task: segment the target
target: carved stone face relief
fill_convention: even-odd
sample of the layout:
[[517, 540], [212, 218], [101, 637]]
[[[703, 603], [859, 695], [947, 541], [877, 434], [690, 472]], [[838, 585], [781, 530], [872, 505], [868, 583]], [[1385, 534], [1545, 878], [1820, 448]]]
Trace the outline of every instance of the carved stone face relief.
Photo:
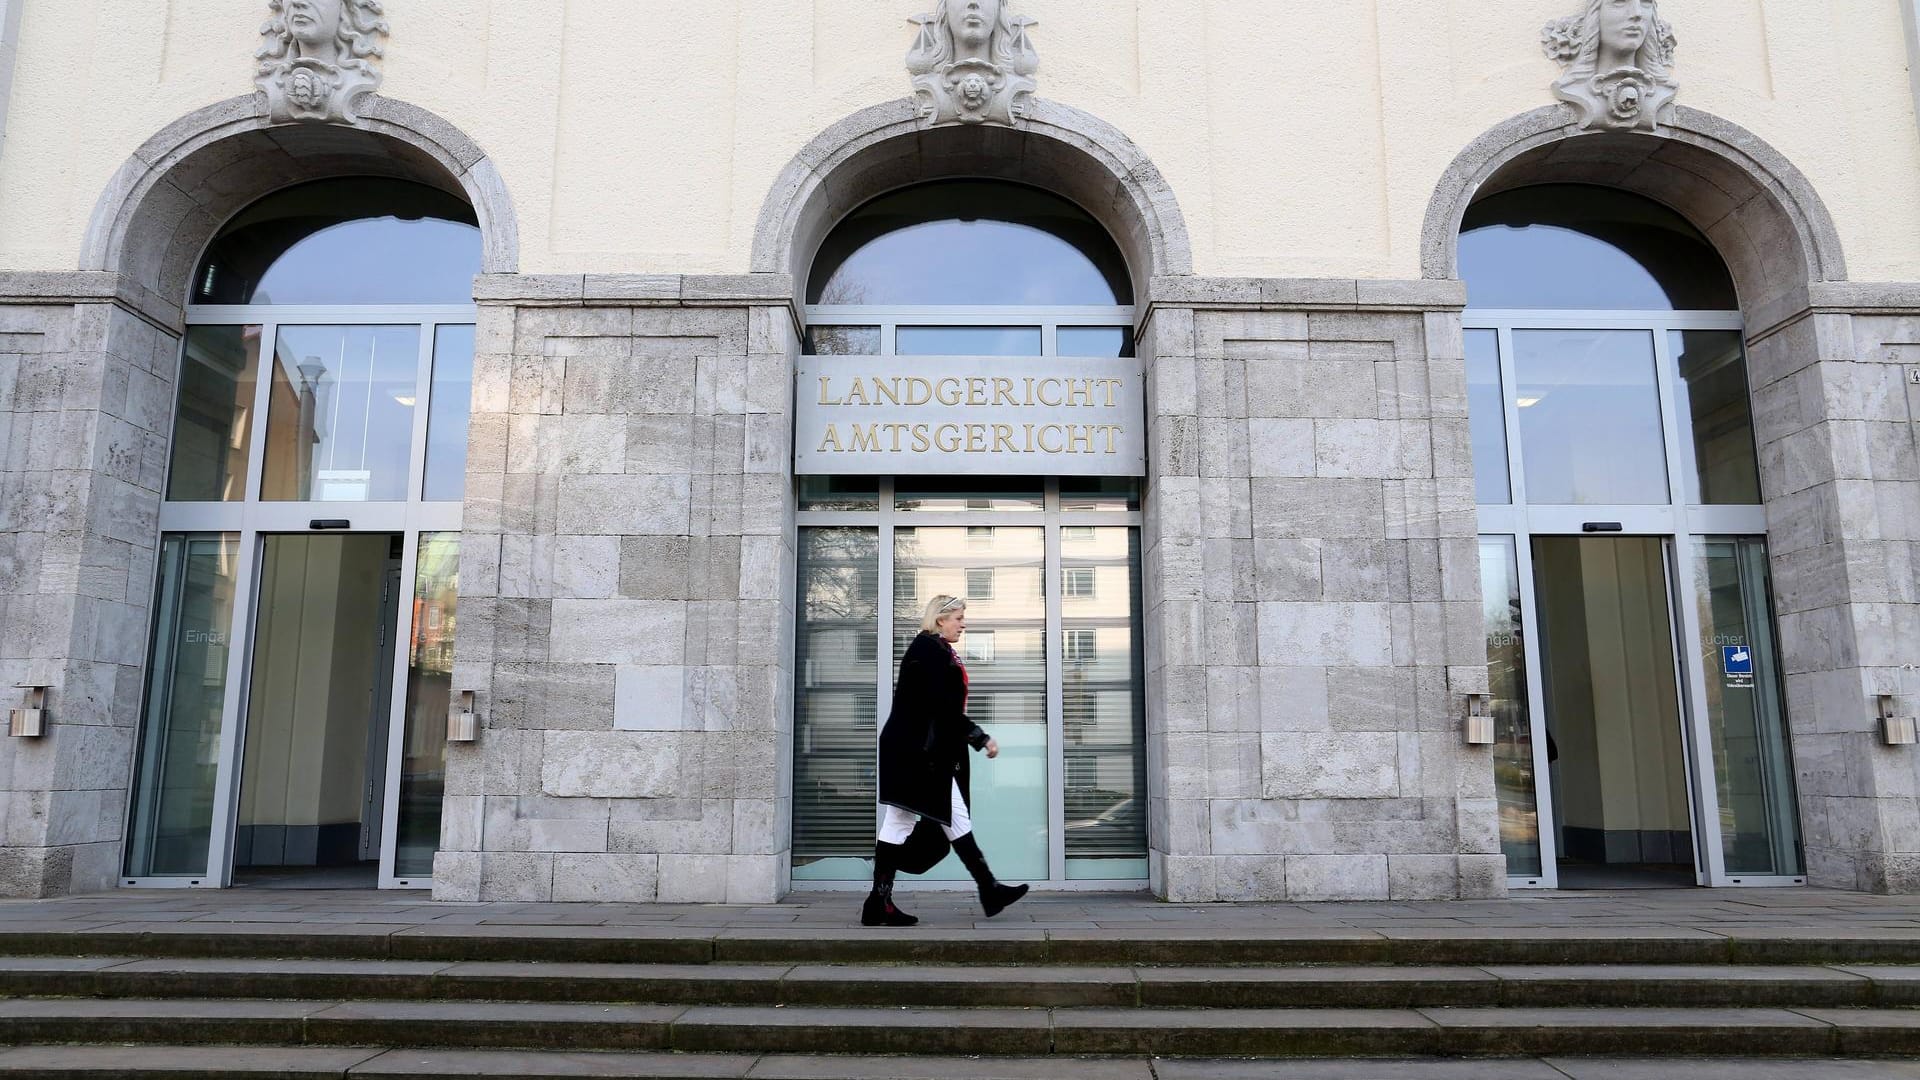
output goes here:
[[1583, 12], [1549, 23], [1542, 32], [1543, 49], [1567, 70], [1553, 85], [1555, 96], [1579, 110], [1582, 128], [1655, 131], [1670, 114], [1678, 88], [1671, 71], [1677, 41], [1670, 26], [1659, 18], [1657, 0], [1585, 0]]
[[1011, 125], [1022, 116], [1036, 88], [1038, 57], [1026, 34], [1034, 20], [1012, 14], [1005, 0], [939, 0], [935, 12], [914, 18], [920, 30], [906, 60], [922, 115], [937, 123], [994, 123]]
[[259, 62], [255, 83], [267, 94], [270, 118], [277, 123], [293, 121], [354, 123], [357, 100], [378, 88], [382, 77], [372, 61], [382, 56], [382, 42], [389, 29], [380, 0], [268, 0], [270, 18], [261, 30], [263, 41], [254, 58]]

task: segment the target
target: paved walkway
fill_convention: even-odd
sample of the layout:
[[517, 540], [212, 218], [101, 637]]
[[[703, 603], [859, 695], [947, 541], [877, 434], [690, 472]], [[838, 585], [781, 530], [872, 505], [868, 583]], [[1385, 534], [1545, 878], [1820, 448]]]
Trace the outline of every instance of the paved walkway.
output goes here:
[[[1141, 894], [1034, 894], [996, 918], [985, 921], [969, 894], [935, 892], [902, 894], [900, 902], [930, 929], [1164, 931], [1170, 936], [1264, 932], [1439, 931], [1470, 938], [1522, 931], [1534, 936], [1557, 931], [1579, 936], [1631, 929], [1662, 931], [1664, 935], [1767, 933], [1904, 938], [1920, 936], [1920, 896], [1887, 897], [1798, 887], [1794, 889], [1697, 889], [1527, 893], [1495, 901], [1167, 904]], [[691, 932], [776, 928], [858, 930], [859, 895], [799, 892], [778, 904], [761, 906], [641, 904], [437, 903], [418, 891], [242, 890], [130, 890], [61, 899], [0, 901], [0, 930], [84, 932], [170, 923], [210, 928], [226, 925], [365, 925], [397, 930], [415, 926], [686, 927]]]

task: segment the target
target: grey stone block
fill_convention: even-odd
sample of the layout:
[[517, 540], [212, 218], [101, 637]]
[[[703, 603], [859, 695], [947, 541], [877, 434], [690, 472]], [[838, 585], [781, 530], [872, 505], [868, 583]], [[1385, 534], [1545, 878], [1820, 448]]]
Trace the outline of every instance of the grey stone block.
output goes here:
[[657, 897], [660, 856], [654, 854], [599, 853], [583, 854], [557, 854], [554, 861], [552, 899], [557, 902], [590, 902], [649, 903]]
[[1383, 855], [1288, 855], [1286, 862], [1286, 881], [1289, 900], [1357, 900], [1389, 898], [1388, 859]]

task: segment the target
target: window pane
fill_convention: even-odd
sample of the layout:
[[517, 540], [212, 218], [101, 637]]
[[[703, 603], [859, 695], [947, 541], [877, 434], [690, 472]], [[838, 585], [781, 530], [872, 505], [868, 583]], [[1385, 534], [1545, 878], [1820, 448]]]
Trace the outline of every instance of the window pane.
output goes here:
[[283, 326], [275, 348], [262, 496], [266, 500], [305, 500], [338, 502], [401, 501], [406, 498], [419, 357], [418, 326]]
[[1520, 586], [1515, 543], [1512, 537], [1482, 537], [1479, 544], [1490, 697], [1487, 709], [1494, 718], [1496, 739], [1494, 758], [1502, 846], [1511, 876], [1536, 876], [1542, 872], [1536, 797], [1535, 758], [1529, 707]]
[[874, 477], [805, 476], [799, 479], [799, 510], [877, 510], [879, 503], [878, 479]]
[[1492, 195], [1474, 204], [1465, 215], [1459, 247], [1459, 265], [1472, 308], [1687, 310], [1735, 311], [1738, 306], [1729, 272], [1709, 241], [1676, 212], [1643, 197], [1604, 187], [1560, 184], [1520, 188]]
[[1139, 530], [1125, 527], [1097, 527], [1088, 541], [1063, 548], [1062, 567], [1076, 601], [1062, 606], [1065, 844], [1068, 859], [1082, 860], [1073, 876], [1119, 878], [1141, 876], [1138, 862], [1146, 857], [1146, 808], [1143, 652], [1139, 638], [1142, 605], [1139, 569]]
[[239, 537], [228, 535], [167, 535], [162, 540], [151, 651], [126, 857], [128, 876], [201, 876], [207, 874], [213, 810], [239, 555]]
[[1736, 330], [1670, 332], [1670, 345], [1680, 376], [1677, 388], [1682, 398], [1682, 412], [1690, 427], [1694, 466], [1683, 473], [1687, 502], [1695, 504], [1759, 504], [1761, 500], [1742, 337]]
[[1032, 478], [1003, 479], [986, 477], [971, 478], [967, 477], [948, 478], [920, 475], [899, 478], [894, 507], [901, 511], [988, 512], [1037, 512], [1044, 509], [1044, 499], [1039, 480]]
[[1536, 505], [1605, 504], [1659, 504], [1669, 501], [1665, 453], [1651, 333], [1637, 330], [1515, 330], [1512, 335], [1523, 466], [1527, 501]]
[[880, 326], [816, 326], [808, 328], [806, 336], [806, 352], [810, 355], [879, 355], [882, 351], [882, 335]]
[[1502, 389], [1497, 332], [1488, 328], [1465, 331], [1465, 343], [1469, 413], [1477, 502], [1486, 505], [1511, 503], [1511, 490], [1507, 455], [1505, 398]]
[[1041, 329], [1036, 326], [899, 326], [897, 330], [896, 353], [903, 356], [1039, 356], [1041, 352]]
[[195, 271], [193, 303], [199, 304], [471, 304], [473, 279], [481, 270], [482, 239], [474, 213], [463, 200], [432, 187], [393, 179], [355, 177], [317, 181], [288, 188], [263, 198], [234, 217], [220, 233]]
[[1120, 358], [1134, 356], [1131, 328], [1125, 327], [1058, 326], [1056, 330], [1057, 355], [1069, 357], [1103, 357]]
[[1059, 480], [1062, 512], [1120, 512], [1140, 510], [1140, 486], [1138, 480], [1122, 477], [1066, 477]]
[[427, 501], [459, 501], [463, 497], [473, 373], [475, 332], [473, 325], [441, 325], [436, 328], [429, 408], [423, 499]]
[[394, 871], [397, 877], [430, 877], [440, 838], [445, 769], [446, 730], [451, 703], [460, 533], [423, 533], [419, 538], [409, 651], [406, 718], [399, 777], [399, 801]]
[[1707, 719], [1711, 730], [1725, 865], [1728, 874], [1794, 876], [1802, 873], [1794, 773], [1780, 693], [1778, 655], [1774, 640], [1766, 548], [1763, 538], [1702, 538], [1695, 541], [1695, 584], [1703, 638], [1700, 661], [1706, 676]]
[[876, 690], [879, 632], [878, 532], [874, 529], [800, 529], [797, 578], [799, 607], [795, 654], [793, 866], [795, 878], [857, 879], [869, 873], [877, 820], [876, 761], [878, 724]]
[[[919, 629], [924, 606], [937, 594], [966, 596], [969, 582], [983, 572], [992, 576], [992, 597], [970, 601], [967, 611], [968, 630], [959, 647], [968, 664], [969, 688], [967, 707], [970, 717], [998, 741], [1002, 754], [990, 762], [979, 753], [971, 757], [971, 807], [974, 826], [996, 872], [1005, 880], [1044, 878], [1048, 875], [1046, 673], [1044, 530], [1039, 527], [994, 527], [990, 552], [969, 544], [966, 527], [904, 527], [895, 529], [895, 567], [914, 570], [919, 591], [913, 602], [896, 604], [891, 671], [897, 675], [899, 659]], [[966, 872], [952, 855], [926, 876], [938, 880], [967, 880]]]
[[244, 499], [262, 327], [250, 326], [189, 326], [184, 339], [167, 494], [169, 501], [238, 501]]
[[921, 184], [876, 198], [848, 215], [822, 244], [809, 279], [809, 304], [964, 305], [1125, 305], [1134, 302], [1125, 260], [1107, 232], [1091, 215], [1067, 200], [1035, 188], [992, 181], [962, 180]]

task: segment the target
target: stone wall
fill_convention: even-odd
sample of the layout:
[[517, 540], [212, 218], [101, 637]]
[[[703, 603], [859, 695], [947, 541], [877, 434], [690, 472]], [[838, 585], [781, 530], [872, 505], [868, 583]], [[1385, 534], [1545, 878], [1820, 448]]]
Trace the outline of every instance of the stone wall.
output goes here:
[[1920, 698], [1916, 648], [1920, 648], [1920, 475], [1914, 418], [1920, 414], [1920, 387], [1907, 382], [1907, 372], [1920, 367], [1920, 291], [1828, 284], [1815, 287], [1812, 306], [1789, 322], [1754, 335], [1749, 362], [1780, 639], [1809, 877], [1814, 884], [1882, 892], [1920, 892], [1920, 749], [1885, 746], [1878, 733], [1876, 695], [1895, 694], [1900, 715], [1913, 715]]
[[115, 295], [116, 279], [106, 274], [0, 275], [0, 691], [9, 707], [20, 703], [20, 683], [49, 686], [47, 735], [38, 739], [0, 738], [0, 896], [44, 896], [109, 888], [120, 873], [120, 847], [146, 658], [159, 508], [179, 342]]
[[792, 516], [790, 407], [794, 344], [786, 275], [735, 278], [482, 278], [460, 579], [455, 686], [478, 691], [484, 729], [475, 745], [451, 747], [436, 898], [474, 899], [770, 902], [786, 890], [790, 841]]
[[1144, 563], [1147, 591], [1148, 735], [1153, 766], [1152, 859], [1156, 890], [1175, 901], [1496, 896], [1506, 891], [1489, 753], [1462, 743], [1463, 694], [1485, 690], [1485, 663], [1457, 283], [1162, 281], [1142, 348], [1150, 358], [1149, 411], [1154, 430]]

